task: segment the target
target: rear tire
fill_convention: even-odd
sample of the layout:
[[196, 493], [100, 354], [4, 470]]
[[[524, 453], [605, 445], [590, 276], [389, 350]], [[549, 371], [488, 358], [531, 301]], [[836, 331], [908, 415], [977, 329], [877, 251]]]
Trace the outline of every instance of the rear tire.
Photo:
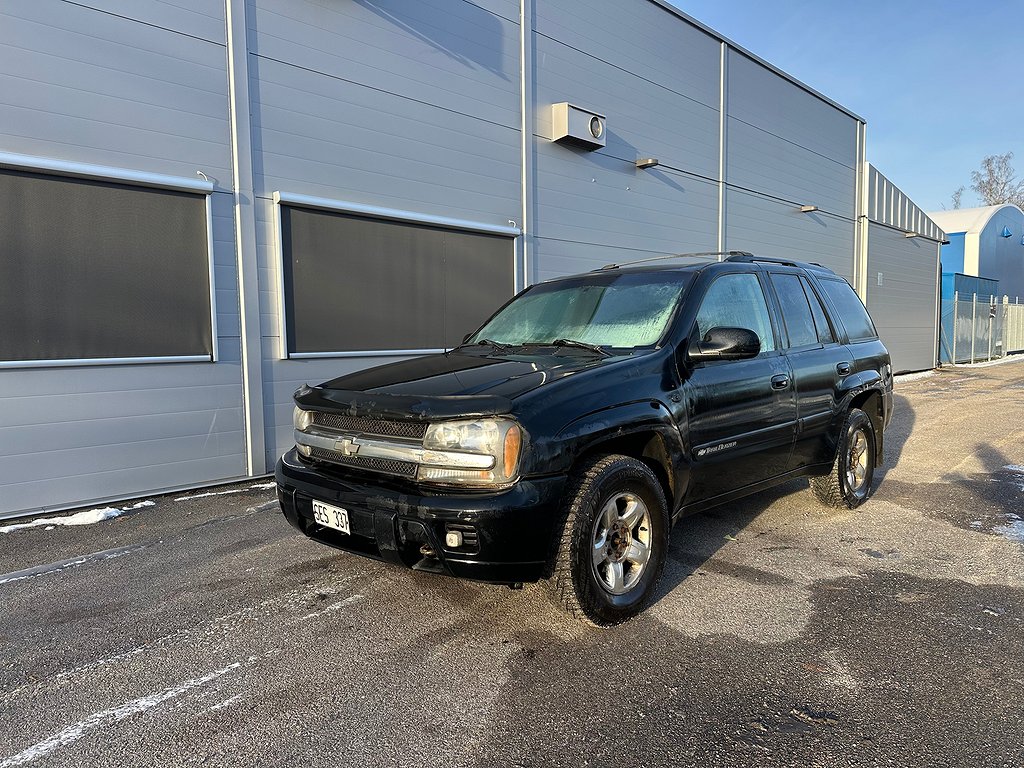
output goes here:
[[550, 584], [555, 597], [565, 609], [582, 621], [598, 626], [610, 626], [623, 622], [640, 612], [649, 604], [664, 566], [669, 536], [667, 503], [661, 485], [651, 469], [636, 459], [620, 455], [604, 455], [588, 460], [573, 473], [566, 497], [566, 518], [555, 560], [553, 577]]
[[854, 408], [847, 415], [841, 433], [835, 461], [828, 475], [811, 478], [810, 486], [818, 500], [825, 506], [842, 509], [853, 509], [861, 505], [870, 495], [876, 455], [876, 442], [874, 428], [870, 418], [862, 410]]

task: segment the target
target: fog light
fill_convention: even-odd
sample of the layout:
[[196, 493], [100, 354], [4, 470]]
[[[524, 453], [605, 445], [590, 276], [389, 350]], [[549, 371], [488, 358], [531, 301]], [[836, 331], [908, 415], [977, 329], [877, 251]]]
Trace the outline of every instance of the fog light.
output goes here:
[[463, 535], [461, 531], [454, 530], [446, 532], [445, 543], [446, 547], [453, 549], [461, 547], [463, 543]]

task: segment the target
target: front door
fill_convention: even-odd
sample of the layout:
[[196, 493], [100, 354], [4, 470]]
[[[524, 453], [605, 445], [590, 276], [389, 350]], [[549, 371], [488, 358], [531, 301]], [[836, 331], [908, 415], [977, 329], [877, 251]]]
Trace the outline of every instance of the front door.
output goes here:
[[686, 366], [682, 395], [692, 463], [688, 501], [704, 500], [757, 483], [785, 472], [788, 466], [796, 429], [796, 403], [791, 371], [787, 357], [779, 351], [779, 342], [758, 273], [725, 273], [715, 279], [704, 296], [690, 338], [701, 337], [714, 327], [740, 327], [754, 331], [762, 344], [758, 357], [743, 360], [691, 363]]

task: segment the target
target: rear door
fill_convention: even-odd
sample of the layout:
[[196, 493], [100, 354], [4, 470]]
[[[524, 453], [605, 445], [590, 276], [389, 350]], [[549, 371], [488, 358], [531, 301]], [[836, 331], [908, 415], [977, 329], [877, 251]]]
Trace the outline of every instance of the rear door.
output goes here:
[[793, 373], [797, 413], [797, 437], [788, 468], [793, 469], [808, 465], [830, 462], [832, 446], [829, 436], [836, 414], [840, 382], [850, 371], [844, 348], [838, 341], [839, 336], [829, 323], [820, 298], [807, 278], [797, 272], [769, 268], [768, 279], [775, 294], [782, 315], [785, 351]]
[[796, 405], [788, 359], [779, 350], [777, 334], [758, 272], [727, 272], [716, 277], [703, 296], [689, 339], [701, 337], [714, 327], [739, 327], [755, 331], [761, 342], [761, 352], [757, 357], [745, 360], [711, 361], [687, 364], [682, 396], [684, 403], [692, 461], [688, 500], [695, 501], [711, 498], [761, 481], [784, 472], [787, 467], [795, 433]]

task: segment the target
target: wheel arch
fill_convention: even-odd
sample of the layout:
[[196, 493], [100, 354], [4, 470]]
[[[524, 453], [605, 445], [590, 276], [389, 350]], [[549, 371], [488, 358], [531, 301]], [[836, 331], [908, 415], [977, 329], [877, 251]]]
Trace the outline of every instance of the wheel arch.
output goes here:
[[865, 412], [872, 424], [875, 441], [875, 466], [878, 467], [882, 465], [884, 449], [884, 398], [879, 390], [872, 389], [861, 392], [852, 398], [850, 408], [857, 408]]

